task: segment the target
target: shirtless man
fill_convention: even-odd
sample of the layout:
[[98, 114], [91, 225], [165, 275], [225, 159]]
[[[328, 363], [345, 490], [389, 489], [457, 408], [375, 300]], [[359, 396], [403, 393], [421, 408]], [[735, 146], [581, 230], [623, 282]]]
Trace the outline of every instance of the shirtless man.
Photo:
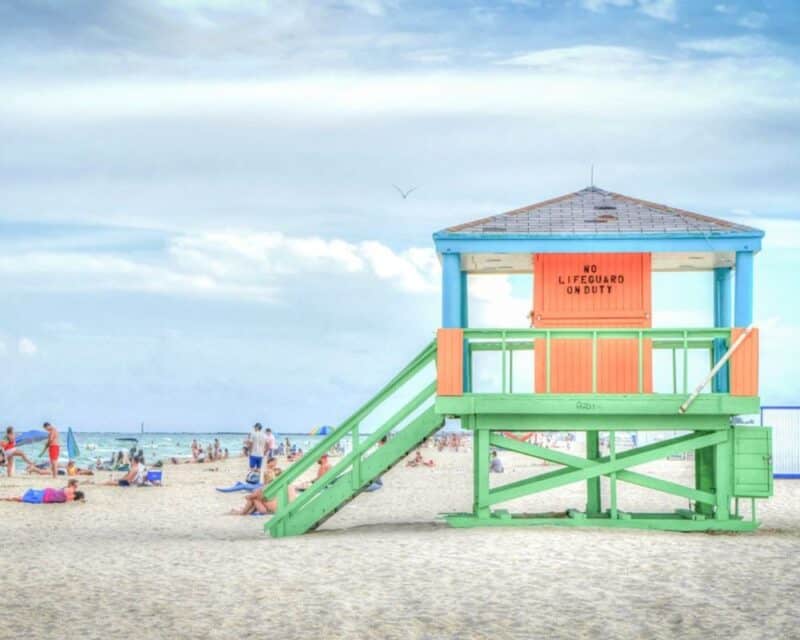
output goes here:
[[26, 456], [24, 452], [18, 449], [16, 445], [16, 437], [13, 426], [8, 426], [4, 437], [1, 444], [7, 466], [7, 476], [12, 478], [14, 467], [13, 458], [20, 457], [27, 463], [29, 467], [33, 466], [33, 462]]
[[56, 478], [58, 474], [58, 461], [60, 453], [59, 431], [50, 423], [45, 421], [43, 427], [48, 433], [48, 437], [40, 456], [47, 452], [49, 457], [51, 473], [53, 478]]

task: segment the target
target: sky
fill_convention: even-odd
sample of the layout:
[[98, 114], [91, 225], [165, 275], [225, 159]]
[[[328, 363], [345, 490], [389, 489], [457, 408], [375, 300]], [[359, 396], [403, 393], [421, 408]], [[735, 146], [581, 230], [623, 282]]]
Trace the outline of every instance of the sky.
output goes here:
[[[800, 8], [794, 0], [711, 1], [667, 0], [516, 0], [485, 2], [389, 0], [107, 0], [0, 0], [0, 420], [28, 429], [46, 420], [84, 430], [200, 430], [244, 430], [257, 420], [283, 431], [304, 432], [319, 424], [336, 424], [356, 409], [432, 338], [440, 320], [440, 270], [430, 235], [438, 229], [584, 188], [594, 163], [596, 184], [605, 189], [748, 224], [766, 230], [763, 252], [756, 259], [756, 321], [764, 327], [762, 350], [762, 400], [768, 404], [800, 403], [797, 280], [800, 255]], [[660, 326], [711, 325], [711, 275], [658, 276], [654, 284], [655, 323]], [[530, 280], [495, 275], [471, 282], [471, 323], [483, 326], [523, 326], [530, 303]], [[392, 185], [417, 189], [404, 200]]]

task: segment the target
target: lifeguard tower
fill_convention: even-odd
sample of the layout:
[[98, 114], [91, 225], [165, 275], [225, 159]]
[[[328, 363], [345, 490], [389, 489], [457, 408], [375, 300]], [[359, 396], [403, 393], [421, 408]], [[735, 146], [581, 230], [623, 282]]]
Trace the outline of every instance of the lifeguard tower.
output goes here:
[[[580, 191], [495, 216], [455, 226], [433, 235], [442, 264], [442, 325], [434, 341], [375, 396], [265, 490], [278, 501], [278, 512], [265, 526], [273, 536], [300, 534], [319, 525], [442, 425], [445, 416], [457, 417], [473, 435], [473, 511], [445, 517], [455, 527], [538, 525], [626, 527], [687, 531], [748, 531], [758, 527], [754, 500], [772, 495], [771, 429], [734, 425], [735, 416], [758, 413], [758, 330], [752, 327], [753, 266], [764, 232], [753, 228], [590, 187]], [[702, 328], [652, 328], [652, 273], [656, 272], [707, 271], [714, 283], [714, 327]], [[468, 305], [469, 274], [533, 274], [530, 328], [470, 328]], [[568, 505], [558, 514], [511, 514], [502, 503], [573, 483], [586, 483], [586, 505]], [[489, 486], [490, 448], [501, 448], [558, 465], [554, 470], [499, 486]], [[619, 484], [636, 485], [685, 499], [687, 507], [670, 513], [630, 513], [618, 508]], [[343, 438], [352, 442], [350, 450], [324, 477], [291, 502], [287, 486]], [[694, 454], [694, 484], [690, 487], [631, 469], [642, 464], [689, 452]], [[586, 445], [585, 457], [542, 446], [521, 436], [529, 432], [584, 432]], [[489, 391], [472, 388], [477, 354], [492, 352], [497, 386]], [[683, 433], [617, 452], [617, 431]], [[533, 380], [526, 389], [514, 383], [515, 364], [528, 358]], [[362, 423], [387, 403], [394, 411], [361, 438]], [[690, 379], [690, 361], [696, 362], [699, 353], [707, 364], [700, 380]], [[747, 519], [739, 511], [739, 498], [752, 500]], [[604, 505], [600, 485], [608, 477], [609, 498]], [[601, 434], [607, 434], [608, 452], [601, 452]]]

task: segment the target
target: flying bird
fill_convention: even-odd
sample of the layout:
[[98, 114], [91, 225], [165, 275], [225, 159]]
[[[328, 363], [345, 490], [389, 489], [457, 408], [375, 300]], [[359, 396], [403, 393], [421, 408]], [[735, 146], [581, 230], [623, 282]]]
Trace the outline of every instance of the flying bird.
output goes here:
[[403, 191], [399, 186], [393, 184], [392, 186], [399, 192], [401, 196], [404, 200], [407, 199], [410, 194], [417, 189], [417, 187], [413, 187], [407, 191]]

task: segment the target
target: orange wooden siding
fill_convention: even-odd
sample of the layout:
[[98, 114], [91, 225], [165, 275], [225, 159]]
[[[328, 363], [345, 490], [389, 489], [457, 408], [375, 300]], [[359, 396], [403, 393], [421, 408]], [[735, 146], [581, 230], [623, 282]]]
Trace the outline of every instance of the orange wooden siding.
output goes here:
[[[730, 394], [736, 396], [759, 396], [759, 340], [758, 329], [754, 328], [749, 335], [733, 354], [730, 359]], [[731, 344], [733, 344], [745, 330], [741, 328], [733, 328], [731, 334]]]
[[[592, 393], [592, 341], [587, 339], [553, 339], [551, 345], [551, 393]], [[597, 360], [597, 393], [638, 393], [638, 340], [624, 339], [602, 339], [598, 341]], [[535, 389], [537, 393], [546, 393], [546, 343], [543, 338], [537, 341], [535, 352]], [[650, 340], [643, 340], [643, 393], [652, 393], [652, 345]]]
[[[651, 326], [651, 255], [646, 253], [585, 254], [538, 254], [534, 256], [534, 294], [533, 325], [539, 328], [621, 327], [626, 328], [646, 328]], [[639, 393], [638, 362], [638, 339], [599, 339], [597, 356], [597, 393]], [[562, 340], [551, 342], [550, 393], [592, 393], [592, 340]], [[539, 393], [547, 392], [545, 340], [538, 340], [535, 351], [535, 390]], [[652, 393], [652, 342], [646, 339], [643, 344], [643, 393]]]
[[437, 334], [437, 394], [444, 396], [463, 396], [463, 368], [464, 346], [464, 333], [462, 328], [440, 328]]

